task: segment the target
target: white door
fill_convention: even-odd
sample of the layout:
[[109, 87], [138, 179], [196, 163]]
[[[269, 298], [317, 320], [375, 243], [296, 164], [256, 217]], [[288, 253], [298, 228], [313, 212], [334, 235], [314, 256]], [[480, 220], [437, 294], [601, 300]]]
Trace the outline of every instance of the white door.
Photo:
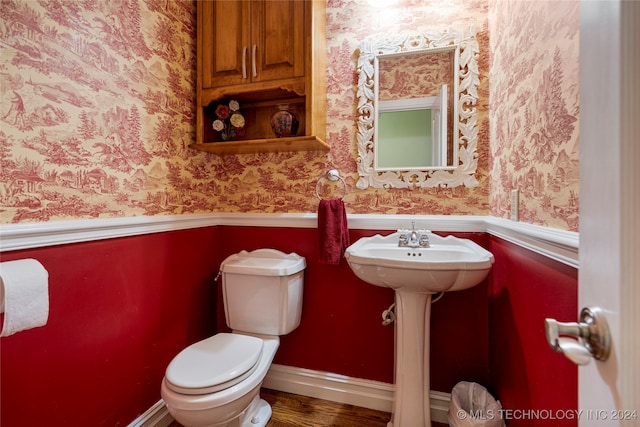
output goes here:
[[604, 310], [612, 335], [612, 352], [608, 361], [591, 363], [579, 368], [579, 425], [640, 426], [640, 139], [640, 88], [638, 72], [640, 68], [640, 2], [619, 0], [605, 1], [582, 0], [580, 7], [580, 231], [579, 307], [600, 307]]

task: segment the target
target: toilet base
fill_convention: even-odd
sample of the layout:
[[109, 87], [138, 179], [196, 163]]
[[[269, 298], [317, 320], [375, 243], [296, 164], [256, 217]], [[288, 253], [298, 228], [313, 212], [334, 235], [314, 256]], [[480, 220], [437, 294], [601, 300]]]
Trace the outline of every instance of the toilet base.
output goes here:
[[244, 411], [225, 421], [212, 421], [209, 416], [188, 411], [184, 412], [170, 409], [169, 410], [175, 420], [185, 427], [265, 427], [270, 419], [272, 414], [272, 409], [268, 402], [260, 398], [259, 393], [256, 393], [250, 403]]
[[272, 410], [270, 405], [265, 400], [261, 399], [259, 393], [253, 400], [246, 412], [239, 417], [239, 427], [265, 427], [272, 415]]

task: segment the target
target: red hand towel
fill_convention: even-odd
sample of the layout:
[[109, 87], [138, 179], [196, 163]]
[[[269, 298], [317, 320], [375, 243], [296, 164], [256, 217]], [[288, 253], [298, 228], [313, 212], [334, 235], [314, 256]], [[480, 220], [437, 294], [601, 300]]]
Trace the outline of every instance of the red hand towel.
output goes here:
[[349, 246], [349, 234], [345, 207], [342, 199], [320, 200], [318, 211], [319, 255], [320, 264], [339, 265], [341, 259], [345, 249]]

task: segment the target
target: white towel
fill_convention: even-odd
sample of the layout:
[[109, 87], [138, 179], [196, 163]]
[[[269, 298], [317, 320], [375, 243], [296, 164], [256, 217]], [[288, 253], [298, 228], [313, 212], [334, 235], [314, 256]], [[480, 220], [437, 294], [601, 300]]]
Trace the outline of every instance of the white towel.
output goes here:
[[0, 337], [5, 337], [20, 331], [44, 325], [47, 323], [49, 311], [48, 273], [41, 263], [34, 259], [24, 259], [0, 263], [0, 311], [5, 313], [3, 326]]

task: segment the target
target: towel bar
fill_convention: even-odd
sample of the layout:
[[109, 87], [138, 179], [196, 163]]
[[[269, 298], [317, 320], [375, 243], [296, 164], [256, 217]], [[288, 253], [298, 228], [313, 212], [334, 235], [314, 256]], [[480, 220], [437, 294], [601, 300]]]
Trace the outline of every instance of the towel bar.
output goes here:
[[347, 192], [347, 188], [345, 180], [340, 176], [339, 172], [335, 169], [331, 169], [324, 175], [319, 178], [316, 184], [315, 192], [318, 199], [323, 200], [319, 193], [319, 186], [322, 178], [327, 178], [333, 182], [340, 180], [344, 187], [344, 193], [341, 199], [345, 197]]

